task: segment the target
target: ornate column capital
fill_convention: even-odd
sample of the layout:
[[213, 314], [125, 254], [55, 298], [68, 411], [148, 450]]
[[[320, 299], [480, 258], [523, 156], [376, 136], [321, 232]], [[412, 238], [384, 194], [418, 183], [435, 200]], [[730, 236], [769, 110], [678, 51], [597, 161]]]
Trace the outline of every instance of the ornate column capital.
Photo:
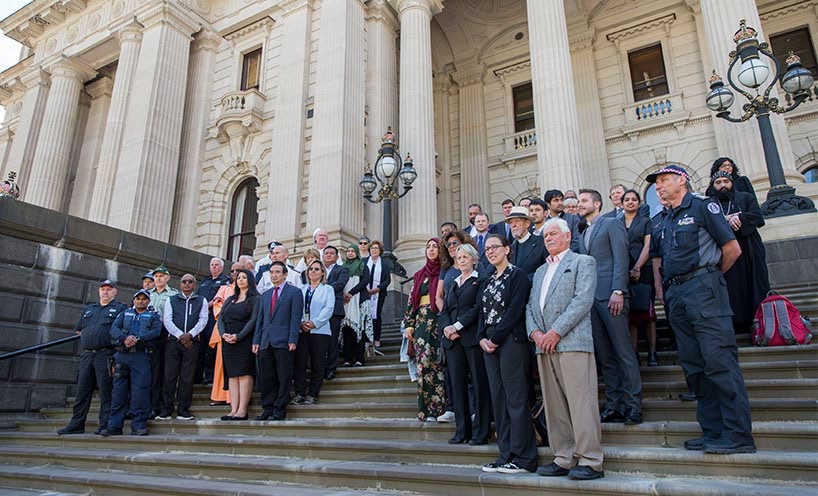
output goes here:
[[367, 22], [372, 21], [382, 22], [391, 28], [392, 30], [397, 31], [399, 25], [399, 21], [396, 13], [387, 0], [368, 0], [366, 6], [367, 10], [366, 11], [365, 18]]
[[85, 87], [85, 91], [89, 94], [92, 100], [105, 96], [110, 96], [112, 95], [114, 83], [110, 77], [105, 76], [100, 78], [89, 84]]
[[19, 76], [20, 83], [24, 86], [26, 90], [38, 85], [46, 88], [50, 86], [50, 74], [44, 70], [41, 66], [38, 66]]
[[140, 42], [142, 38], [142, 34], [145, 27], [137, 21], [135, 17], [124, 22], [111, 27], [111, 31], [114, 32], [116, 37], [121, 45], [128, 42]]
[[145, 30], [149, 29], [158, 24], [166, 24], [172, 27], [181, 33], [191, 36], [198, 31], [201, 27], [196, 21], [190, 18], [178, 7], [174, 4], [164, 2], [136, 16], [137, 21], [143, 25]]
[[596, 40], [597, 34], [595, 28], [591, 27], [591, 28], [569, 35], [569, 48], [571, 52], [577, 52], [592, 47]]
[[78, 80], [81, 83], [96, 76], [97, 73], [91, 66], [80, 60], [75, 58], [70, 58], [64, 55], [61, 55], [55, 59], [44, 64], [44, 69], [48, 71], [51, 75], [52, 79], [58, 77], [66, 77]]
[[457, 69], [457, 72], [452, 73], [452, 77], [457, 84], [461, 87], [479, 83], [482, 82], [486, 74], [486, 68], [484, 64], [477, 62], [460, 65]]
[[390, 4], [392, 4], [397, 12], [401, 15], [408, 10], [419, 9], [426, 11], [432, 16], [433, 16], [442, 12], [444, 0], [389, 0]]
[[195, 35], [192, 47], [194, 51], [202, 50], [216, 52], [224, 38], [214, 31], [208, 28], [203, 28], [200, 32]]
[[433, 76], [433, 89], [435, 93], [444, 93], [448, 92], [452, 85], [449, 73], [441, 73]]
[[307, 7], [314, 9], [314, 0], [282, 0], [278, 6], [282, 11], [283, 15], [286, 16], [292, 13]]

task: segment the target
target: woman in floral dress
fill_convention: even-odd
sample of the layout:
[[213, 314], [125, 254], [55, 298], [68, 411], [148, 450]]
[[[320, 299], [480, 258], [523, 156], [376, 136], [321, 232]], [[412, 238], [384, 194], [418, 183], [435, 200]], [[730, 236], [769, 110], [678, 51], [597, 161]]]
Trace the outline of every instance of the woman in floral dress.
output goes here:
[[441, 338], [437, 323], [438, 307], [434, 297], [437, 293], [440, 270], [440, 246], [438, 238], [432, 238], [427, 242], [425, 250], [426, 264], [413, 275], [414, 283], [403, 321], [405, 336], [413, 347], [417, 364], [418, 382], [418, 418], [422, 421], [433, 421], [445, 411], [444, 369], [440, 365], [441, 353]]

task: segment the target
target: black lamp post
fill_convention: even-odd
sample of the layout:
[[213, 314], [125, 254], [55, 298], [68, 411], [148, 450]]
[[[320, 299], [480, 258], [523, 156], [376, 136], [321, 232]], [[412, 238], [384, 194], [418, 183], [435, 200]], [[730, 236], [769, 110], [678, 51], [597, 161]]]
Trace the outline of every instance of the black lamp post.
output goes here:
[[[400, 155], [390, 126], [383, 137], [381, 147], [375, 164], [374, 171], [367, 164], [363, 178], [359, 184], [363, 191], [364, 198], [371, 203], [378, 203], [383, 202], [383, 230], [384, 256], [396, 262], [396, 259], [392, 253], [392, 221], [391, 202], [406, 195], [412, 188], [412, 184], [417, 176], [411, 157], [407, 155], [405, 162]], [[373, 199], [373, 194], [380, 183], [380, 188]], [[401, 182], [403, 187], [401, 192]]]
[[[793, 110], [808, 98], [813, 81], [812, 73], [801, 65], [800, 58], [791, 53], [787, 60], [787, 71], [781, 79], [781, 87], [792, 96], [793, 102], [788, 106], [781, 106], [778, 99], [769, 96], [779, 77], [781, 69], [778, 59], [772, 54], [768, 43], [759, 41], [756, 30], [746, 26], [745, 20], [740, 20], [740, 29], [733, 35], [737, 48], [729, 54], [730, 64], [727, 70], [728, 88], [714, 70], [709, 82], [711, 90], [706, 97], [706, 104], [718, 117], [731, 122], [745, 122], [755, 115], [758, 122], [768, 175], [771, 187], [761, 208], [765, 218], [780, 217], [816, 211], [814, 204], [809, 198], [797, 196], [794, 188], [787, 184], [770, 121], [770, 112], [782, 114]], [[731, 117], [729, 110], [735, 99], [731, 87], [750, 101], [742, 106], [744, 113], [740, 118]], [[740, 62], [737, 78], [741, 86], [755, 91], [755, 95], [737, 85], [733, 78], [733, 67]], [[762, 54], [773, 62], [774, 73], [771, 78], [770, 69], [758, 55]], [[763, 92], [759, 89], [767, 80], [771, 81]]]

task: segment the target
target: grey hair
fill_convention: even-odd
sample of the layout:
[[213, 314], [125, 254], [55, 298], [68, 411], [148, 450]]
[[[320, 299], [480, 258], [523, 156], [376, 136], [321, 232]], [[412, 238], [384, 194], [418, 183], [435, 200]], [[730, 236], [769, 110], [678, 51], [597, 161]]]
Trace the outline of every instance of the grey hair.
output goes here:
[[563, 205], [566, 206], [573, 206], [578, 205], [578, 200], [575, 198], [566, 198], [565, 200], [564, 198]]
[[480, 255], [474, 247], [469, 244], [461, 244], [459, 248], [457, 249], [456, 254], [462, 251], [469, 255], [473, 260], [477, 261], [480, 259]]
[[249, 255], [243, 255], [239, 257], [238, 262], [240, 263], [244, 263], [246, 264], [247, 262], [254, 263], [253, 257]]
[[550, 227], [555, 225], [559, 228], [562, 233], [570, 233], [570, 228], [565, 220], [561, 218], [552, 218], [546, 221], [543, 227], [543, 231]]
[[224, 267], [224, 262], [221, 258], [215, 257], [214, 257], [210, 260], [211, 264], [213, 261], [218, 261], [221, 266]]

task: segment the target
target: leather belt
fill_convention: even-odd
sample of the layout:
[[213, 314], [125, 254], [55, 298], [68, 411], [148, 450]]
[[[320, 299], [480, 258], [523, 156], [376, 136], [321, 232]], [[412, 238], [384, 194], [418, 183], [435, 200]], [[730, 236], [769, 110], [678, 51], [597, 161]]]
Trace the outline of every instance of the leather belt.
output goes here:
[[701, 267], [685, 274], [677, 276], [671, 277], [668, 281], [668, 285], [680, 285], [689, 281], [694, 278], [704, 274], [715, 272], [719, 270], [719, 267], [714, 265], [709, 265], [704, 267]]

